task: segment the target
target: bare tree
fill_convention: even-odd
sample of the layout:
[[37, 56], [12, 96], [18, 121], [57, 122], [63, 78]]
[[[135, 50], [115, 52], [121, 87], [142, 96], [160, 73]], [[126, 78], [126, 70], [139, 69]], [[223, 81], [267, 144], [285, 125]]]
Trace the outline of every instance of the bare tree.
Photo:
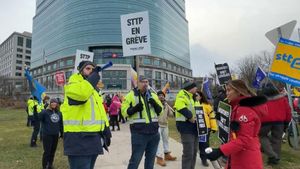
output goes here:
[[240, 79], [242, 79], [246, 81], [249, 85], [251, 85], [253, 80], [254, 79], [257, 68], [259, 66], [266, 71], [268, 71], [270, 66], [272, 62], [272, 56], [270, 52], [266, 51], [262, 51], [262, 52], [258, 54], [252, 55], [247, 56], [238, 61], [237, 71], [239, 75]]

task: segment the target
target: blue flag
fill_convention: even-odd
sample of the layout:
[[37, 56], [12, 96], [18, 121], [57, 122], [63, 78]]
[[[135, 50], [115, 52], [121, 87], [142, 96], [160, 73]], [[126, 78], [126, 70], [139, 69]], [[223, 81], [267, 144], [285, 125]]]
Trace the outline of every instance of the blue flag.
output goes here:
[[207, 99], [211, 100], [212, 99], [212, 95], [210, 89], [210, 82], [208, 78], [207, 76], [203, 83], [203, 91], [206, 93]]
[[29, 68], [26, 68], [25, 71], [25, 77], [27, 78], [29, 85], [29, 86], [32, 96], [35, 96], [38, 100], [39, 103], [41, 103], [42, 99], [42, 95], [46, 90], [46, 88], [37, 81], [33, 79], [31, 75], [30, 76]]
[[256, 73], [255, 78], [252, 84], [254, 88], [258, 89], [260, 88], [260, 84], [262, 80], [266, 77], [266, 73], [259, 67], [258, 66]]

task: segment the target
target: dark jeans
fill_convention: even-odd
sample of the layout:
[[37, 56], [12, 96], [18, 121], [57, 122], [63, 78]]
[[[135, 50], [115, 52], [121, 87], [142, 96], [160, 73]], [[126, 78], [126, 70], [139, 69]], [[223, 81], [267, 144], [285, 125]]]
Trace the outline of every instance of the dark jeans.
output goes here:
[[132, 151], [131, 157], [129, 161], [129, 165], [128, 165], [127, 169], [138, 169], [141, 159], [145, 151], [145, 158], [144, 169], [153, 169], [155, 160], [156, 153], [160, 138], [158, 131], [156, 134], [145, 134], [131, 133], [131, 137]]
[[209, 147], [209, 140], [210, 134], [209, 131], [206, 137], [208, 138], [206, 138], [206, 142], [199, 142], [199, 148], [200, 154], [200, 158], [202, 161], [206, 161], [207, 159], [206, 152], [205, 154], [205, 149]]
[[33, 131], [31, 139], [31, 145], [35, 145], [37, 140], [37, 138], [40, 128], [40, 122], [36, 120], [35, 120], [33, 124]]
[[70, 169], [94, 169], [94, 167], [98, 154], [94, 155], [89, 155], [83, 156], [85, 155], [79, 156], [68, 156], [68, 158]]
[[27, 124], [28, 128], [29, 126], [33, 126], [32, 122], [33, 116], [32, 115], [28, 115], [27, 120]]
[[198, 141], [198, 136], [194, 135], [195, 134], [190, 134], [180, 133], [182, 145], [183, 145], [182, 165], [182, 168], [180, 169], [195, 169], [196, 160], [198, 148], [199, 140]]
[[58, 134], [56, 135], [43, 135], [43, 145], [44, 151], [42, 160], [42, 164], [43, 168], [46, 168], [47, 164], [48, 166], [52, 166], [58, 142]]
[[120, 127], [118, 119], [118, 115], [111, 115], [110, 117], [111, 123], [110, 121], [112, 128], [113, 131], [115, 129], [115, 125], [117, 125], [119, 131], [120, 129]]

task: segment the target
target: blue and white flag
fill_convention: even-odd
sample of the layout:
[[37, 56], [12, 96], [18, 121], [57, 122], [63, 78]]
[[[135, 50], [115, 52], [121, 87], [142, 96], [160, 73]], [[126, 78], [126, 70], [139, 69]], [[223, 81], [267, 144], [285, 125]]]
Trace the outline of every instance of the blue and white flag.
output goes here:
[[206, 94], [208, 100], [211, 100], [212, 99], [212, 95], [210, 89], [210, 82], [208, 77], [206, 77], [203, 83], [203, 90]]
[[41, 103], [42, 99], [42, 95], [46, 90], [47, 89], [36, 80], [34, 80], [30, 74], [29, 69], [30, 68], [25, 68], [25, 75], [28, 81], [30, 90], [33, 97], [34, 95], [38, 100], [39, 103]]
[[254, 88], [258, 89], [260, 88], [260, 84], [262, 80], [266, 77], [266, 73], [259, 67], [258, 66], [256, 73], [255, 78], [252, 84]]

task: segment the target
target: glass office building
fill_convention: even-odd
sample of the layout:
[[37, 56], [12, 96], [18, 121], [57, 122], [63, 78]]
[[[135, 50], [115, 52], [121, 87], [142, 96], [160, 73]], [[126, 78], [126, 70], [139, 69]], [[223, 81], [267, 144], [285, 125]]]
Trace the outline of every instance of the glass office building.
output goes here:
[[[151, 46], [152, 55], [148, 56], [144, 56], [140, 57], [140, 66], [139, 73], [146, 75], [153, 80], [153, 84], [158, 88], [168, 81], [179, 87], [182, 82], [186, 79], [190, 79], [192, 75], [190, 64], [189, 45], [188, 22], [185, 15], [185, 0], [82, 0], [36, 0], [36, 13], [33, 19], [32, 48], [32, 53], [31, 66], [34, 76], [39, 78], [41, 82], [47, 81], [48, 77], [42, 77], [53, 74], [53, 71], [62, 70], [66, 72], [67, 77], [71, 74], [74, 64], [76, 49], [90, 51], [94, 52], [94, 62], [98, 64], [102, 64], [112, 60], [114, 64], [129, 64], [133, 65], [133, 57], [123, 57], [122, 50], [121, 34], [120, 15], [144, 11], [148, 11], [149, 15]], [[108, 81], [112, 74], [116, 73], [104, 73], [103, 80]], [[125, 74], [118, 72], [120, 78], [126, 79]], [[122, 90], [129, 87], [121, 85]], [[53, 76], [48, 78], [53, 80]], [[110, 85], [113, 86], [121, 86], [119, 85]]]

